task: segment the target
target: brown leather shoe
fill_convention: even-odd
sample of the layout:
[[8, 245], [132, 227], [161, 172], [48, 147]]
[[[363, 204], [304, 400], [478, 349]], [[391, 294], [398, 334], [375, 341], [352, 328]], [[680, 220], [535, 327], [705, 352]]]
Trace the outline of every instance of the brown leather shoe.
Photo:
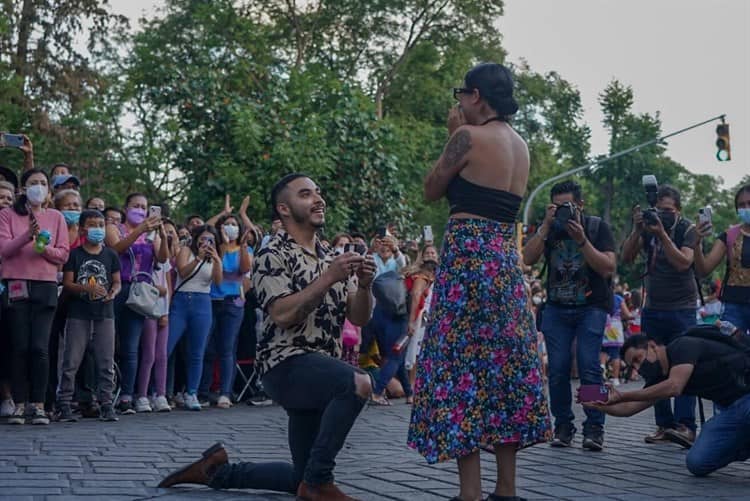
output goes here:
[[669, 441], [665, 436], [666, 428], [658, 427], [656, 431], [652, 435], [647, 435], [644, 439], [645, 442], [650, 444], [659, 443], [664, 443]]
[[193, 484], [208, 485], [212, 475], [216, 468], [227, 463], [228, 459], [227, 453], [222, 443], [217, 443], [202, 453], [201, 459], [165, 477], [158, 486], [160, 488], [168, 488], [178, 484], [183, 484], [188, 483]]
[[297, 500], [302, 501], [359, 501], [355, 498], [345, 495], [335, 484], [330, 483], [314, 486], [308, 484], [303, 481], [300, 484], [297, 491]]

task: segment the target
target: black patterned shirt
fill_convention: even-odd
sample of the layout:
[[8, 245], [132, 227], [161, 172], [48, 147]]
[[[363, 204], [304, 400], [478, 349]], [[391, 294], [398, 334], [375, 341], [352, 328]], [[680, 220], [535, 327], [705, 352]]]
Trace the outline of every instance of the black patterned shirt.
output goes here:
[[341, 333], [345, 319], [348, 294], [356, 290], [356, 282], [351, 280], [334, 284], [318, 307], [302, 322], [286, 329], [278, 326], [270, 319], [269, 309], [272, 303], [278, 299], [300, 292], [321, 275], [327, 269], [334, 257], [333, 251], [322, 246], [316, 236], [316, 253], [312, 254], [299, 245], [284, 230], [280, 230], [259, 253], [254, 260], [253, 287], [259, 303], [264, 312], [263, 333], [258, 342], [257, 360], [262, 373], [266, 373], [284, 360], [297, 355], [314, 352], [320, 352], [337, 358], [341, 357]]

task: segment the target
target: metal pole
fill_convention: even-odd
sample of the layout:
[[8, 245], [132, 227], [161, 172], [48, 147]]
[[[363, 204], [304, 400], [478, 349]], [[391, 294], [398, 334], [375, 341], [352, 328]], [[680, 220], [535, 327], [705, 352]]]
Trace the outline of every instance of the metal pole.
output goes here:
[[532, 191], [527, 200], [524, 208], [523, 219], [523, 224], [528, 226], [529, 217], [532, 204], [538, 193], [545, 187], [554, 182], [595, 166], [612, 160], [654, 144], [661, 142], [669, 138], [714, 121], [718, 119], [725, 120], [725, 113], [663, 136], [648, 141], [619, 152], [602, 159], [596, 160], [554, 176], [541, 183]]

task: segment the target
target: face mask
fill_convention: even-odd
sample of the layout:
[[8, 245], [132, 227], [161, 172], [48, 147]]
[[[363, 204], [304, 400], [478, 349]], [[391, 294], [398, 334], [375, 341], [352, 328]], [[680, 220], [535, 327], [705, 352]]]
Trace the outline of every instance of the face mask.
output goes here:
[[34, 205], [40, 205], [46, 200], [48, 193], [48, 187], [43, 185], [39, 184], [37, 185], [33, 185], [26, 188], [26, 195], [29, 201]]
[[137, 225], [141, 224], [146, 218], [146, 213], [145, 209], [139, 208], [128, 208], [126, 215], [127, 220], [132, 224]]
[[229, 240], [232, 241], [236, 239], [239, 235], [239, 227], [234, 225], [224, 225], [222, 228], [226, 235]]
[[742, 222], [746, 224], [750, 224], [750, 208], [742, 208], [738, 209], [738, 214], [739, 218]]
[[542, 297], [538, 295], [534, 295], [532, 298], [532, 300], [533, 304], [538, 306], [539, 305], [543, 302], [542, 299]]
[[645, 359], [644, 360], [639, 367], [638, 372], [644, 379], [648, 383], [652, 383], [660, 381], [663, 377], [660, 363], [658, 361], [652, 362]]
[[67, 210], [63, 210], [62, 213], [65, 219], [67, 225], [70, 226], [78, 224], [80, 217], [81, 213], [77, 211]]
[[675, 213], [660, 213], [658, 217], [661, 221], [664, 228], [668, 230], [672, 228], [676, 222], [677, 216]]
[[99, 244], [103, 242], [105, 237], [105, 229], [103, 228], [93, 227], [95, 228], [90, 228], [86, 230], [86, 235], [87, 241], [93, 244]]

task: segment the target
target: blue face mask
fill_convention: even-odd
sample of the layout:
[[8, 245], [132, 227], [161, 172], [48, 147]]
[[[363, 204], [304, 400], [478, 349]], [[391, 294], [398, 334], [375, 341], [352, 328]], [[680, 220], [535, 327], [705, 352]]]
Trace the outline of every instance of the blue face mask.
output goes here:
[[93, 227], [95, 228], [88, 228], [86, 233], [86, 237], [88, 242], [94, 244], [99, 244], [103, 242], [105, 237], [105, 228]]
[[80, 217], [81, 212], [68, 210], [63, 210], [62, 213], [68, 226], [72, 226], [73, 225], [78, 224]]
[[750, 208], [742, 208], [738, 209], [738, 214], [739, 218], [742, 222], [746, 224], [750, 224]]

